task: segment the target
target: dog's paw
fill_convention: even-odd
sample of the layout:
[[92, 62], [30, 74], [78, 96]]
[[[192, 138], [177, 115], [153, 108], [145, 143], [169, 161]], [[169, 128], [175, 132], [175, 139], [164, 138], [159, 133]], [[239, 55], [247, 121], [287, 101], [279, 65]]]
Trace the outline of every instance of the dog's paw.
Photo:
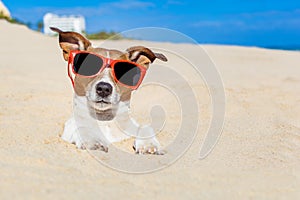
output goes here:
[[108, 152], [108, 146], [103, 143], [99, 141], [83, 140], [79, 138], [77, 138], [79, 139], [74, 141], [71, 143], [75, 144], [78, 149], [87, 150], [98, 150], [106, 152]]
[[160, 155], [164, 155], [166, 152], [163, 150], [161, 150], [154, 146], [147, 146], [136, 148], [134, 145], [133, 148], [135, 150], [136, 154], [147, 154]]
[[133, 148], [135, 150], [136, 154], [148, 154], [159, 155], [163, 155], [167, 152], [165, 151], [160, 149], [160, 145], [156, 138], [151, 138], [153, 139], [136, 139], [134, 143]]
[[61, 137], [63, 140], [73, 144], [75, 144], [78, 149], [79, 149], [100, 150], [108, 153], [108, 147], [107, 143], [101, 141], [105, 141], [101, 139], [102, 138], [97, 137], [97, 134], [92, 132], [91, 130], [83, 127], [84, 128], [78, 128], [75, 123], [75, 120], [72, 118], [66, 122], [65, 125], [64, 131]]
[[88, 141], [90, 142], [80, 142], [76, 144], [77, 148], [85, 150], [87, 149], [90, 150], [98, 150], [106, 152], [108, 152], [108, 148], [106, 144], [105, 146], [102, 142], [98, 142], [96, 141], [92, 142]]

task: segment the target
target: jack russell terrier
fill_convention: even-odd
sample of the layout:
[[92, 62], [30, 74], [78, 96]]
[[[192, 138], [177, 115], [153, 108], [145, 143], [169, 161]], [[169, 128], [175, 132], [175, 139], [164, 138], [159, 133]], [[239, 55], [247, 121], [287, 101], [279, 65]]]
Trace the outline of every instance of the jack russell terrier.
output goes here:
[[164, 154], [156, 137], [153, 129], [150, 125], [142, 126], [129, 117], [131, 93], [138, 88], [142, 81], [149, 66], [156, 58], [166, 62], [167, 58], [162, 54], [153, 52], [148, 48], [141, 46], [135, 46], [127, 49], [125, 53], [117, 50], [112, 50], [101, 48], [95, 48], [91, 46], [91, 42], [77, 32], [64, 32], [51, 26], [51, 30], [59, 33], [59, 44], [63, 52], [64, 60], [68, 62], [68, 74], [74, 89], [74, 115], [65, 124], [62, 139], [70, 143], [76, 144], [77, 148], [94, 150], [98, 149], [107, 152], [110, 143], [123, 140], [132, 136], [135, 137], [133, 148], [137, 154]]

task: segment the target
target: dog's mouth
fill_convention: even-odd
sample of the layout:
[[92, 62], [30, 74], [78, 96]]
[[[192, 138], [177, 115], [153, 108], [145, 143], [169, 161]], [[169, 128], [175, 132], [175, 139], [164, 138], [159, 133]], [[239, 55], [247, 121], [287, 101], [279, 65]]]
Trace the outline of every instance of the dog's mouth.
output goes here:
[[112, 109], [112, 103], [104, 100], [100, 100], [98, 101], [90, 102], [90, 108], [94, 110], [94, 111], [99, 113], [106, 112], [108, 110]]
[[104, 100], [98, 100], [100, 101], [95, 101], [96, 104], [110, 104], [112, 103]]
[[106, 121], [111, 120], [113, 119], [116, 113], [117, 108], [110, 102], [103, 100], [99, 100], [97, 101], [89, 102], [89, 109], [91, 116], [98, 120], [102, 121]]

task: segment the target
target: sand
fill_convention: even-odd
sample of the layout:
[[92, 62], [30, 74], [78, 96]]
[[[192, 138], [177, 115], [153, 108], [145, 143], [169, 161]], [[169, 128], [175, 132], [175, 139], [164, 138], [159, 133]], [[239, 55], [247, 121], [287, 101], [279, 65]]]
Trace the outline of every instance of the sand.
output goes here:
[[[192, 85], [197, 89], [197, 98], [199, 102], [201, 123], [195, 139], [188, 151], [177, 161], [168, 167], [155, 172], [137, 175], [119, 172], [102, 165], [86, 151], [76, 149], [74, 145], [66, 143], [60, 139], [64, 123], [72, 113], [72, 88], [66, 74], [66, 64], [63, 60], [56, 38], [47, 37], [21, 26], [9, 24], [0, 20], [0, 53], [1, 57], [0, 68], [1, 75], [0, 86], [0, 199], [206, 199], [298, 199], [300, 195], [300, 117], [300, 77], [300, 53], [296, 52], [244, 47], [207, 45], [202, 46], [215, 63], [223, 80], [226, 94], [226, 114], [223, 132], [214, 150], [203, 160], [199, 160], [199, 151], [211, 118], [211, 104], [208, 92], [202, 80]], [[109, 41], [105, 45], [123, 50], [135, 44], [150, 46], [164, 47], [174, 51], [182, 49], [193, 57], [195, 46], [188, 44], [175, 44], [138, 41]], [[167, 109], [172, 110], [166, 130], [161, 138], [163, 144], [167, 144], [172, 135], [172, 129], [178, 125], [177, 107], [172, 102]], [[148, 92], [134, 95], [133, 100], [137, 118], [142, 121], [147, 119], [142, 117], [145, 97], [156, 100], [162, 99]], [[175, 62], [176, 56], [168, 58], [175, 68], [183, 67]], [[154, 162], [160, 159], [155, 156], [144, 156]], [[104, 155], [106, 160], [114, 156], [112, 151]], [[194, 77], [193, 72], [185, 71], [188, 76]], [[126, 148], [131, 151], [129, 142], [125, 142]], [[159, 94], [159, 88], [154, 91]]]

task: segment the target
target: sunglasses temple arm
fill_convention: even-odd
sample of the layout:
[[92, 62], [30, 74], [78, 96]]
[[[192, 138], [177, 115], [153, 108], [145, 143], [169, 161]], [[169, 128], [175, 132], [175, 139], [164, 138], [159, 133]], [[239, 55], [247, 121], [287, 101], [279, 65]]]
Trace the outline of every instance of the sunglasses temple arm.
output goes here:
[[74, 89], [74, 81], [71, 75], [70, 70], [69, 64], [68, 63], [67, 72], [68, 70], [68, 75], [71, 81], [73, 87]]

